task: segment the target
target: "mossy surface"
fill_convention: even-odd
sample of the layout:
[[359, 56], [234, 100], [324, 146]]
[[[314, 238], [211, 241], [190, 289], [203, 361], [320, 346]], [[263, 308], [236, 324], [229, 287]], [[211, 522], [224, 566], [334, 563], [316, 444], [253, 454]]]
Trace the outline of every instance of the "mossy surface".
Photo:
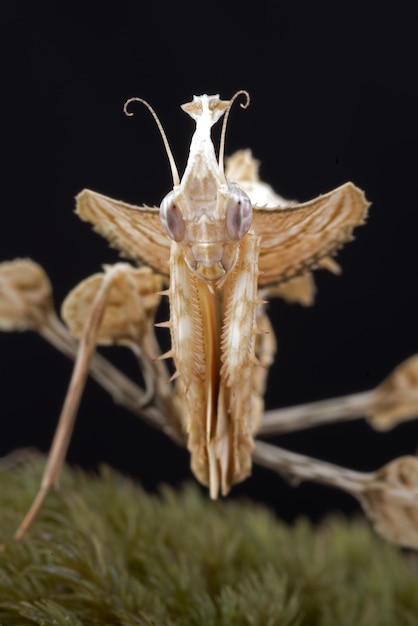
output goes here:
[[335, 626], [416, 625], [418, 621], [418, 562], [414, 554], [406, 554], [386, 544], [374, 535], [365, 522], [330, 519], [317, 528], [302, 520], [290, 527], [276, 520], [270, 512], [251, 503], [211, 502], [193, 484], [178, 491], [163, 487], [159, 496], [150, 496], [128, 479], [107, 468], [102, 469], [100, 477], [91, 477], [80, 471], [65, 469], [61, 481], [61, 492], [50, 494], [39, 518], [24, 541], [18, 544], [11, 537], [31, 502], [39, 483], [44, 460], [36, 457], [12, 469], [0, 469], [0, 624], [24, 626], [30, 624], [75, 626], [96, 624], [117, 625], [152, 625]]

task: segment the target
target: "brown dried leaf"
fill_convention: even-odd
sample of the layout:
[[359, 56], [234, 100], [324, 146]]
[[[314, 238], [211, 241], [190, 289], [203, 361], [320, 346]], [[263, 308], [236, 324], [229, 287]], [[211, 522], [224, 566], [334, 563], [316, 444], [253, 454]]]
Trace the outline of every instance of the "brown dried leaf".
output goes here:
[[44, 325], [46, 317], [52, 312], [53, 308], [51, 284], [44, 270], [36, 263], [29, 259], [17, 259], [10, 262], [4, 262], [0, 264], [0, 331], [14, 331], [37, 330]]
[[376, 398], [372, 406], [372, 412], [367, 419], [373, 427], [378, 430], [388, 430], [394, 427], [401, 422], [413, 419], [418, 416], [418, 355], [414, 355], [396, 367], [394, 371], [378, 386], [375, 392]]
[[260, 162], [254, 158], [250, 149], [237, 151], [226, 159], [226, 169], [225, 174], [227, 179], [238, 184], [249, 196], [253, 205], [260, 207], [287, 207], [297, 203], [285, 199], [275, 192], [273, 188], [268, 184], [261, 181], [259, 177], [259, 170]]
[[305, 306], [309, 306], [313, 304], [316, 291], [314, 280], [311, 272], [307, 272], [304, 274], [293, 278], [286, 282], [271, 286], [268, 289], [261, 291], [261, 297], [266, 297], [270, 298], [279, 297], [284, 299], [290, 303], [297, 303]]
[[[147, 267], [135, 268], [128, 264], [117, 264], [119, 270], [115, 276], [109, 289], [105, 313], [97, 337], [97, 344], [104, 345], [131, 342], [138, 343], [153, 321], [160, 298], [157, 292], [162, 288], [162, 278]], [[83, 281], [72, 290], [64, 301], [61, 313], [72, 335], [77, 338], [81, 337], [86, 319], [95, 297], [104, 279], [105, 274], [101, 273], [92, 276]]]
[[324, 257], [318, 261], [318, 268], [323, 269], [325, 269], [336, 275], [340, 275], [342, 271], [340, 265], [331, 257]]
[[418, 458], [411, 456], [405, 456], [391, 462], [373, 474], [373, 478], [362, 494], [358, 497], [365, 511], [378, 533], [390, 541], [405, 547], [418, 549]]

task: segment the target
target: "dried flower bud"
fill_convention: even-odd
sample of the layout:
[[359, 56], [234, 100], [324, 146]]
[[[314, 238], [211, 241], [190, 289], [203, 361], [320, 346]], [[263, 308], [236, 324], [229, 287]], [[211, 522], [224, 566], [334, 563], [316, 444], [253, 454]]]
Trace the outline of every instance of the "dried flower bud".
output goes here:
[[[136, 268], [124, 262], [117, 264], [118, 271], [113, 279], [107, 295], [106, 309], [98, 332], [97, 341], [98, 345], [105, 345], [120, 343], [138, 342], [153, 321], [160, 298], [157, 292], [162, 288], [162, 278], [147, 267]], [[96, 295], [105, 277], [104, 273], [97, 273], [78, 284], [68, 295], [63, 304], [61, 314], [68, 327], [71, 334], [77, 338], [81, 337], [85, 322]]]
[[270, 185], [259, 180], [259, 161], [253, 158], [251, 150], [247, 149], [237, 151], [226, 160], [226, 169], [225, 174], [228, 180], [238, 183], [243, 190], [248, 194], [253, 204], [262, 207], [268, 207], [287, 206], [292, 203], [277, 194]]
[[47, 275], [39, 265], [29, 259], [18, 259], [0, 264], [0, 330], [7, 331], [39, 330], [45, 323], [46, 317], [53, 311], [52, 294], [52, 289]]
[[378, 430], [387, 430], [394, 427], [399, 423], [415, 418], [418, 414], [418, 355], [414, 355], [396, 367], [394, 371], [378, 386], [375, 392], [376, 398], [372, 406], [371, 413], [369, 417], [369, 421], [374, 428]]
[[376, 530], [389, 541], [405, 547], [418, 549], [418, 458], [411, 456], [405, 456], [391, 462], [373, 474], [371, 480], [359, 498], [366, 513], [372, 522]]

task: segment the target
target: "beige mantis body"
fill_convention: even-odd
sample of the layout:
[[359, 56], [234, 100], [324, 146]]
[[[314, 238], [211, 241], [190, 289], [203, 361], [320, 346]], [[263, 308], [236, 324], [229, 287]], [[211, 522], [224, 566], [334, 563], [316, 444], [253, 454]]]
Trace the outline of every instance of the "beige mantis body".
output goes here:
[[[196, 122], [186, 169], [180, 182], [170, 151], [174, 188], [163, 200], [159, 210], [131, 207], [88, 191], [83, 192], [78, 198], [78, 212], [82, 218], [93, 222], [95, 227], [126, 254], [160, 271], [169, 269], [170, 328], [173, 347], [169, 354], [174, 358], [178, 376], [177, 395], [182, 401], [181, 417], [192, 456], [192, 469], [199, 480], [210, 487], [211, 496], [216, 497], [220, 488], [225, 495], [232, 485], [244, 479], [251, 472], [252, 437], [261, 420], [263, 409], [264, 373], [258, 371], [271, 363], [271, 341], [256, 340], [257, 334], [265, 331], [257, 327], [257, 319], [264, 318], [257, 289], [264, 287], [265, 296], [280, 283], [302, 274], [331, 254], [350, 237], [353, 227], [364, 220], [368, 206], [363, 193], [350, 183], [305, 205], [288, 205], [270, 190], [270, 198], [277, 203], [274, 207], [257, 206], [239, 184], [225, 176], [223, 160], [224, 127], [218, 159], [210, 135], [212, 125], [229, 109], [232, 102], [219, 100], [219, 96], [202, 95], [182, 107]], [[144, 212], [148, 224], [153, 221], [152, 232], [161, 237], [163, 228], [171, 241], [168, 260], [168, 239], [158, 245], [155, 234], [149, 247], [149, 231], [142, 235]], [[266, 186], [253, 183], [253, 192], [266, 196]]]
[[[364, 221], [369, 207], [363, 193], [350, 182], [303, 205], [286, 201], [258, 179], [258, 166], [248, 151], [237, 152], [224, 166], [225, 125], [233, 100], [244, 92], [239, 92], [228, 102], [216, 96], [199, 95], [182, 107], [196, 122], [187, 165], [180, 180], [168, 142], [153, 109], [144, 101], [136, 98], [150, 109], [162, 133], [173, 176], [173, 187], [158, 207], [133, 206], [85, 189], [77, 198], [77, 213], [141, 268], [119, 263], [84, 281], [69, 294], [61, 311], [71, 333], [80, 340], [79, 348], [53, 312], [49, 281], [37, 264], [20, 260], [0, 266], [0, 329], [35, 329], [69, 356], [76, 356], [75, 368], [38, 496], [15, 536], [20, 539], [28, 529], [52, 485], [56, 485], [74, 423], [77, 408], [88, 372], [121, 404], [190, 449], [192, 472], [208, 487], [213, 498], [228, 492], [232, 485], [250, 474], [252, 460], [277, 470], [339, 487], [356, 496], [379, 530], [393, 541], [418, 547], [418, 533], [409, 521], [418, 517], [414, 486], [418, 481], [417, 461], [406, 456], [372, 474], [361, 474], [252, 440], [256, 433], [268, 434], [301, 428], [336, 419], [367, 417], [376, 428], [387, 428], [418, 413], [416, 382], [418, 378], [418, 360], [412, 359], [398, 368], [389, 380], [376, 390], [343, 398], [264, 414], [263, 398], [267, 374], [275, 353], [274, 335], [265, 310], [265, 299], [278, 296], [305, 304], [312, 303], [313, 289], [312, 269], [323, 268], [336, 272], [339, 268], [331, 257], [352, 235], [353, 228]], [[94, 351], [96, 344], [129, 345], [138, 358], [146, 386], [145, 392]], [[163, 283], [170, 303], [170, 320], [159, 325], [170, 329], [171, 351], [161, 356], [152, 326]], [[218, 157], [211, 139], [211, 127], [224, 115]], [[163, 357], [172, 357], [176, 368], [171, 380]], [[388, 522], [387, 510], [396, 509], [397, 520]]]

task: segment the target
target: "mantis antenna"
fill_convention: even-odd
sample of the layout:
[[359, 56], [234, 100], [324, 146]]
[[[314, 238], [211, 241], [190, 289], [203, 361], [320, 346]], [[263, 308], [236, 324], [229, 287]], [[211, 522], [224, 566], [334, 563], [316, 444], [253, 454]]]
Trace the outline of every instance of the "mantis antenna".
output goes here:
[[[156, 123], [159, 130], [164, 143], [165, 149], [169, 160], [173, 181], [173, 185], [177, 187], [180, 183], [180, 180], [174, 157], [169, 144], [166, 134], [160, 121], [156, 113], [149, 103], [145, 100], [139, 97], [132, 97], [126, 101], [123, 108], [124, 112], [127, 116], [133, 116], [133, 113], [129, 112], [128, 109], [129, 105], [133, 102], [139, 102], [146, 106], [152, 115]], [[240, 92], [233, 97], [235, 98]]]
[[223, 120], [220, 142], [219, 153], [219, 176], [226, 184], [226, 180], [224, 172], [224, 161], [225, 141], [227, 124], [229, 116], [230, 111], [234, 102], [240, 95], [244, 95], [246, 99], [245, 103], [240, 104], [241, 108], [245, 109], [249, 106], [250, 102], [250, 97], [249, 93], [245, 90], [238, 90], [232, 97], [226, 110]]

